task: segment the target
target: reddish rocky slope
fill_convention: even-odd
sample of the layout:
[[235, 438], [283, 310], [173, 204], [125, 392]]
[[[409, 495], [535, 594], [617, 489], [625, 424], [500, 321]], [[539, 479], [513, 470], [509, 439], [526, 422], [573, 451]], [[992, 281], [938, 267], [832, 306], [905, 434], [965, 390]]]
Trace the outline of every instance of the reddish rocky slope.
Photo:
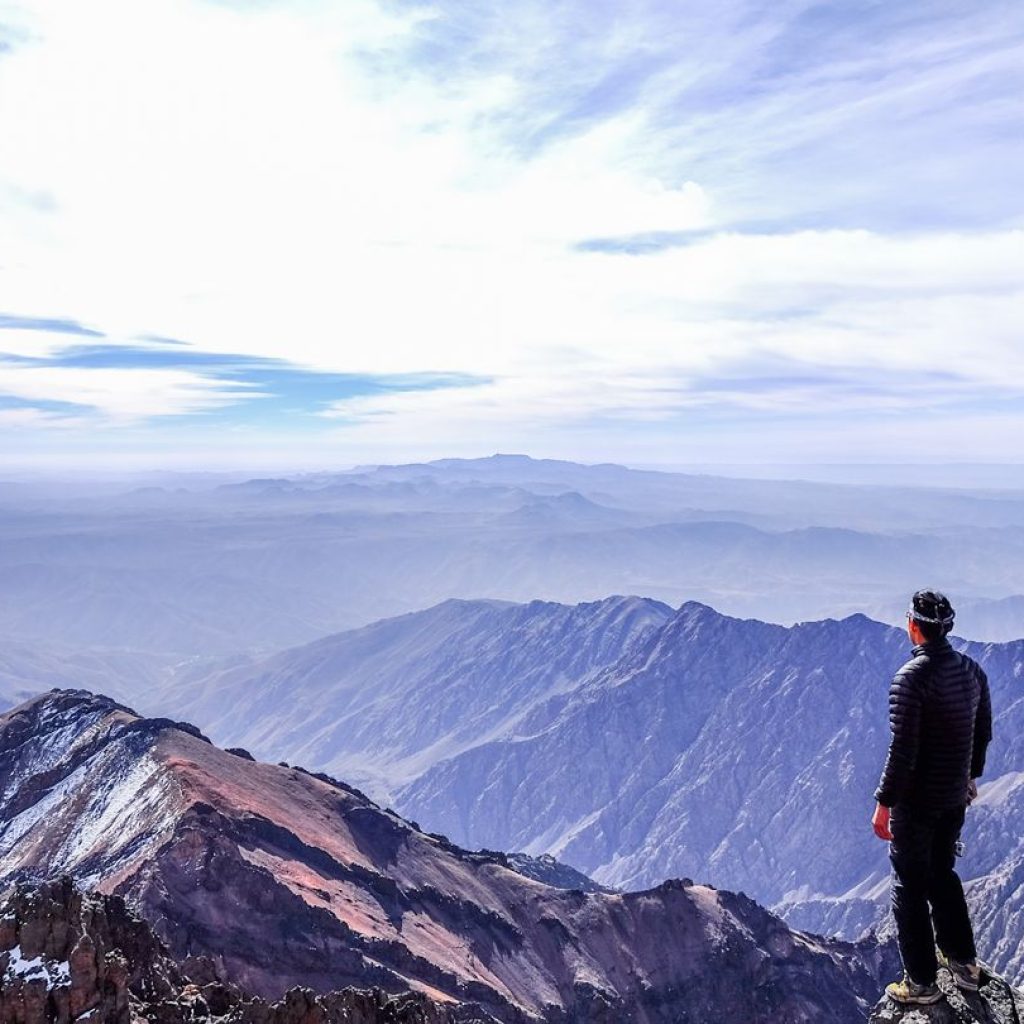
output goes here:
[[219, 750], [189, 726], [142, 717], [106, 698], [67, 690], [51, 692], [0, 716], [0, 882], [69, 875], [99, 893], [117, 893], [150, 922], [175, 959], [207, 955], [220, 976], [270, 1000], [299, 984], [323, 993], [350, 985], [423, 993], [440, 1004], [474, 1003], [502, 1021], [670, 1022], [716, 1020], [861, 1022], [893, 965], [890, 952], [875, 945], [828, 942], [794, 932], [744, 896], [675, 880], [638, 894], [587, 893], [553, 888], [510, 869], [502, 855], [471, 853], [423, 832], [339, 782]]

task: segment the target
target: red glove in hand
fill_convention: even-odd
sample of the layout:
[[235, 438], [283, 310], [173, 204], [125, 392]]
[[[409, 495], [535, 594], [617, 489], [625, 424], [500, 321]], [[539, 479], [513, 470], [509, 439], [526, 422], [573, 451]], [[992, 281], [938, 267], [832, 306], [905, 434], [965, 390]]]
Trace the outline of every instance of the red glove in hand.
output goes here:
[[891, 841], [892, 837], [890, 830], [890, 809], [878, 803], [872, 818], [872, 826], [877, 837], [885, 841]]

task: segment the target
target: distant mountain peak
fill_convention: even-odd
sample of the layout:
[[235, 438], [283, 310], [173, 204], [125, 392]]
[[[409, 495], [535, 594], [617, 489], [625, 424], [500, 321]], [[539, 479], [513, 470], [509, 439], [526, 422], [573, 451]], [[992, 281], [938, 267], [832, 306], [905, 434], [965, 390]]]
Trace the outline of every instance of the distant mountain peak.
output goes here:
[[694, 600], [689, 600], [682, 603], [677, 610], [677, 616], [688, 618], [711, 618], [723, 620], [733, 617], [724, 614], [706, 603]]
[[670, 605], [656, 599], [634, 594], [614, 594], [591, 602], [583, 602], [577, 607], [586, 607], [593, 606], [619, 610], [620, 609], [628, 609], [657, 608], [671, 614], [672, 609]]
[[672, 619], [665, 626], [666, 631], [678, 632], [680, 630], [687, 632], [698, 629], [745, 628], [756, 630], [763, 628], [785, 631], [785, 627], [765, 623], [760, 620], [729, 615], [719, 611], [710, 605], [699, 601], [689, 600], [680, 605], [676, 610]]
[[804, 635], [817, 634], [832, 635], [843, 638], [846, 643], [852, 638], [870, 636], [883, 643], [887, 635], [894, 638], [898, 632], [893, 626], [877, 621], [862, 613], [855, 613], [841, 618], [829, 617], [798, 622], [791, 628], [794, 635]]
[[[465, 461], [477, 461], [502, 462], [512, 464], [527, 464], [543, 460], [538, 460], [524, 453], [494, 453], [490, 456], [474, 460], [472, 459]], [[442, 462], [446, 460], [436, 460]]]

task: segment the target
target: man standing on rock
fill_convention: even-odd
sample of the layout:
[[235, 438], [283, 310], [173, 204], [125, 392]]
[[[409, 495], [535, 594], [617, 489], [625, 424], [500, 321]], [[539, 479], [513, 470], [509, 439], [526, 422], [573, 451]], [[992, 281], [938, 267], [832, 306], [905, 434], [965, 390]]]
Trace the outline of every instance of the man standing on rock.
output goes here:
[[876, 836], [891, 843], [892, 884], [891, 897], [904, 971], [903, 980], [887, 985], [887, 995], [902, 1003], [934, 1003], [943, 996], [935, 981], [939, 958], [962, 990], [978, 990], [979, 976], [974, 938], [960, 879], [953, 868], [967, 804], [978, 794], [975, 779], [981, 776], [992, 731], [990, 697], [986, 674], [974, 660], [955, 651], [946, 638], [953, 625], [955, 612], [944, 594], [924, 589], [914, 594], [907, 616], [908, 635], [914, 645], [912, 658], [896, 673], [889, 692], [891, 741], [876, 797], [877, 804], [872, 821]]

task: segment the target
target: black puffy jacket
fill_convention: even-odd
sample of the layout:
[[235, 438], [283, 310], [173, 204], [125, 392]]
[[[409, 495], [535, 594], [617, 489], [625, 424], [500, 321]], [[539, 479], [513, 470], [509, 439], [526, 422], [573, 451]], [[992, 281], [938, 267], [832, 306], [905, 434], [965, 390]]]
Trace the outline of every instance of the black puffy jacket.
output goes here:
[[945, 638], [913, 647], [913, 657], [895, 674], [889, 694], [891, 742], [875, 799], [889, 808], [899, 803], [939, 810], [965, 805], [968, 781], [983, 774], [987, 747], [992, 735], [991, 705], [987, 677], [979, 665], [968, 656], [957, 653]]

